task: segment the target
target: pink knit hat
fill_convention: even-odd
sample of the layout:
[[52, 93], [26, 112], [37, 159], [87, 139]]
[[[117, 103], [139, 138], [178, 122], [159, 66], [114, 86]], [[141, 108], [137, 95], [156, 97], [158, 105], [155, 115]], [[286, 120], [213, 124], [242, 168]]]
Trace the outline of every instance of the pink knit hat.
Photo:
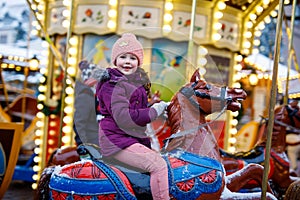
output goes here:
[[140, 67], [143, 63], [143, 58], [144, 54], [143, 52], [143, 48], [141, 44], [137, 39], [135, 35], [131, 33], [124, 33], [121, 38], [118, 39], [115, 43], [112, 48], [111, 59], [111, 61], [115, 66], [116, 62], [116, 58], [120, 55], [124, 53], [130, 53], [134, 55], [138, 58], [139, 64]]

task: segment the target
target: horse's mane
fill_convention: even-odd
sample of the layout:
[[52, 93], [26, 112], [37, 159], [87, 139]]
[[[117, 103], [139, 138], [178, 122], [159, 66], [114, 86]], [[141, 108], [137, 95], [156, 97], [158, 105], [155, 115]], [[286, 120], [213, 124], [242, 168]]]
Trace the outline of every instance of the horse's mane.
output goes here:
[[179, 129], [181, 121], [182, 121], [181, 108], [180, 104], [178, 100], [178, 91], [173, 97], [167, 110], [168, 114], [168, 123], [171, 129], [171, 133], [176, 133]]
[[[182, 106], [179, 99], [180, 99], [179, 95], [181, 95], [180, 89], [179, 91], [174, 94], [169, 105], [167, 110], [168, 114], [168, 127], [169, 125], [171, 129], [171, 133], [177, 133], [179, 129], [182, 124], [181, 123], [183, 119], [183, 117], [182, 112], [183, 114]], [[192, 84], [190, 83], [185, 84], [182, 88], [188, 87]]]

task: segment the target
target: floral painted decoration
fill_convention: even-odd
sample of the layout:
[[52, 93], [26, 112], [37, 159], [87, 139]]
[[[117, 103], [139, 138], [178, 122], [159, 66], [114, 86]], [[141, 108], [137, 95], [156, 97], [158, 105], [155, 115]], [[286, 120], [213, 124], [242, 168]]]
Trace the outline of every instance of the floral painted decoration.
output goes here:
[[81, 19], [81, 22], [87, 22], [88, 18], [91, 21], [95, 21], [99, 24], [103, 23], [103, 17], [104, 17], [100, 9], [96, 14], [96, 16], [93, 16], [94, 14], [93, 10], [89, 9], [88, 9], [84, 11], [85, 16]]
[[147, 24], [144, 20], [143, 22], [143, 19], [151, 19], [152, 14], [150, 13], [152, 12], [146, 12], [141, 16], [138, 14], [134, 14], [134, 11], [130, 10], [129, 12], [128, 10], [128, 15], [131, 16], [131, 19], [129, 19], [125, 22], [128, 24], [134, 24], [136, 23], [141, 25], [142, 26], [147, 26]]

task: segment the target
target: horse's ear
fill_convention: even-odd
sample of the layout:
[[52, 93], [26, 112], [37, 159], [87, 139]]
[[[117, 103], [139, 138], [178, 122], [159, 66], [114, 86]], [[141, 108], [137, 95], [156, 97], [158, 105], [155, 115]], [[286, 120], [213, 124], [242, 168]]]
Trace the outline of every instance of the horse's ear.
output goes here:
[[197, 69], [196, 69], [192, 76], [190, 80], [191, 84], [193, 82], [199, 81], [201, 78], [200, 72], [199, 68]]

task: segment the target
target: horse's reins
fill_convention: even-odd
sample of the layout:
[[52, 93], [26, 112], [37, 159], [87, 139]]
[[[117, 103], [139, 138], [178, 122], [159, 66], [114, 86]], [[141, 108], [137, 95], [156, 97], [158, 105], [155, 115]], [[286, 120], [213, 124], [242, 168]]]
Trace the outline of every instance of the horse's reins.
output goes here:
[[[274, 119], [274, 122], [279, 125], [282, 126], [284, 126], [285, 127], [290, 129], [288, 130], [294, 133], [299, 133], [300, 135], [300, 129], [298, 128], [293, 127], [295, 126], [290, 125], [278, 120]], [[296, 117], [296, 119], [300, 121], [300, 120], [299, 116], [294, 115], [298, 112], [289, 112], [289, 110], [286, 111], [288, 111], [288, 115], [293, 124], [295, 124], [295, 123], [292, 117]], [[262, 116], [260, 117], [264, 119], [267, 121], [269, 120], [269, 119]], [[289, 109], [288, 107], [285, 108]], [[297, 108], [296, 111], [298, 111]]]
[[[217, 97], [195, 90], [194, 87], [196, 86], [197, 82], [196, 82], [192, 84], [192, 87], [184, 87], [180, 89], [180, 93], [182, 93], [190, 102], [190, 103], [201, 111], [205, 113], [197, 101], [191, 97], [194, 95], [198, 97], [221, 101], [225, 104], [221, 111], [214, 119], [210, 121], [190, 129], [178, 132], [165, 139], [165, 144], [163, 148], [164, 149], [166, 149], [168, 145], [170, 140], [179, 137], [187, 135], [195, 132], [204, 127], [205, 127], [214, 122], [226, 111], [228, 104], [232, 101], [232, 97], [226, 97], [226, 91], [227, 87], [222, 87], [221, 90], [221, 95]], [[211, 85], [206, 85], [207, 89], [209, 89]], [[226, 104], [224, 103], [227, 102]]]
[[289, 130], [295, 133], [299, 133], [300, 135], [300, 129], [294, 127], [285, 123], [278, 120], [275, 120], [273, 121], [280, 125], [285, 127], [289, 128]]

